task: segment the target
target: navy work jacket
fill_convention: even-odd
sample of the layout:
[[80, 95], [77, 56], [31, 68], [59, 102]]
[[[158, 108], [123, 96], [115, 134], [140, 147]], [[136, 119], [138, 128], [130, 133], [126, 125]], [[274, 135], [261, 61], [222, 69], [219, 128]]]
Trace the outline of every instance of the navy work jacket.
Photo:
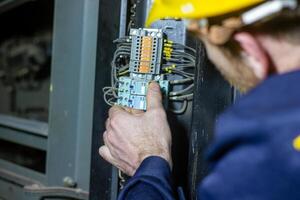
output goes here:
[[[282, 75], [273, 76], [268, 79], [241, 99], [221, 116], [217, 122], [214, 141], [208, 150], [208, 160], [212, 167], [210, 173], [198, 187], [197, 194], [199, 200], [300, 200], [300, 70]], [[166, 161], [158, 157], [149, 157], [143, 161], [134, 176], [130, 179], [125, 187], [121, 192], [118, 199], [123, 200], [170, 200], [178, 198], [177, 194], [172, 190], [171, 175], [170, 169]]]

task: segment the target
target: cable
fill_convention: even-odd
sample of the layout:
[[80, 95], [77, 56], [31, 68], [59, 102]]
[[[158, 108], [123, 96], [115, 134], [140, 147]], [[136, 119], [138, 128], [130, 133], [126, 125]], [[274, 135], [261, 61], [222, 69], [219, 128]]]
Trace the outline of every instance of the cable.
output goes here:
[[131, 41], [130, 37], [126, 36], [128, 37], [125, 37], [119, 38], [113, 41], [113, 43], [130, 43], [131, 45]]
[[187, 73], [186, 72], [174, 69], [173, 70], [172, 72], [175, 74], [177, 74], [187, 78], [192, 78], [193, 76], [193, 74]]
[[[171, 85], [184, 85], [184, 89], [178, 89], [169, 91], [168, 97], [170, 101], [183, 103], [179, 109], [170, 109], [170, 111], [176, 114], [183, 114], [186, 110], [188, 106], [188, 102], [193, 99], [194, 77], [195, 76], [193, 72], [195, 68], [196, 64], [196, 50], [190, 47], [170, 41], [165, 41], [164, 49], [163, 50], [162, 63], [163, 63], [161, 68], [164, 74], [168, 75], [173, 75], [172, 78], [176, 77], [176, 80], [170, 80], [169, 83]], [[132, 39], [131, 37], [123, 37], [117, 39], [113, 41], [116, 45], [116, 50], [115, 50], [111, 64], [111, 86], [103, 88], [103, 92], [104, 100], [107, 104], [111, 106], [115, 104], [119, 100], [118, 93], [118, 86], [120, 82], [119, 78], [123, 76], [129, 76], [130, 72], [130, 68], [129, 63], [136, 61], [131, 59]], [[139, 62], [141, 60], [135, 60]]]
[[192, 53], [196, 54], [196, 50], [190, 47], [183, 45], [179, 43], [174, 43], [173, 46], [175, 49], [178, 48], [186, 49], [187, 50], [192, 52]]
[[178, 96], [174, 97], [170, 97], [169, 100], [173, 101], [177, 101], [192, 100], [193, 98], [193, 94], [190, 94], [186, 95]]
[[170, 109], [171, 112], [178, 115], [181, 114], [183, 114], [186, 110], [188, 106], [188, 101], [186, 100], [184, 100], [181, 108], [177, 110], [178, 109]]
[[187, 87], [185, 89], [173, 92], [170, 92], [169, 96], [175, 96], [182, 95], [194, 88], [194, 84], [192, 84]]
[[[118, 88], [110, 87], [105, 87], [101, 90], [103, 91], [103, 96], [104, 100], [108, 105], [112, 106], [113, 105], [113, 101], [112, 103], [111, 101], [118, 98], [118, 96], [113, 92], [118, 90], [116, 89]], [[108, 96], [110, 96], [109, 100], [108, 97]]]
[[188, 78], [178, 80], [174, 80], [170, 81], [170, 84], [173, 85], [179, 84], [183, 84], [191, 82], [195, 81], [194, 80], [194, 78], [192, 77]]
[[129, 70], [126, 70], [126, 71], [118, 73], [118, 76], [123, 76], [129, 73]]

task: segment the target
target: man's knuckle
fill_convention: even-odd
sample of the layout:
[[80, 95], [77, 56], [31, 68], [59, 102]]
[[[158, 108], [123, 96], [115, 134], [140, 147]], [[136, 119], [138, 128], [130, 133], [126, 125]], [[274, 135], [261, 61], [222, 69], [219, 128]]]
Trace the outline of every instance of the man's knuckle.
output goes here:
[[114, 115], [116, 111], [116, 110], [115, 106], [114, 106], [110, 108], [109, 111], [109, 115], [110, 117]]
[[106, 142], [106, 138], [104, 134], [103, 133], [103, 137], [102, 137], [104, 145]]
[[109, 128], [110, 124], [110, 119], [108, 118], [105, 123], [107, 130]]
[[107, 131], [105, 131], [102, 136], [103, 136], [104, 141], [105, 140], [107, 136]]
[[113, 132], [111, 132], [107, 134], [107, 138], [108, 142], [112, 143], [114, 140], [114, 136]]
[[110, 125], [113, 127], [117, 126], [119, 124], [120, 118], [117, 114], [116, 116], [113, 116], [110, 120]]

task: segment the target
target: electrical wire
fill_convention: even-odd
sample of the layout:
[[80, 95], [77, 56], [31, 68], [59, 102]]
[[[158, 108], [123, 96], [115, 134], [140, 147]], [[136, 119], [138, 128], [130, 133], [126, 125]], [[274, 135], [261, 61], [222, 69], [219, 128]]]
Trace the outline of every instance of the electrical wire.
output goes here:
[[177, 91], [168, 93], [170, 94], [168, 95], [172, 97], [173, 96], [177, 96], [185, 94], [194, 88], [194, 84], [192, 84], [190, 85], [184, 89]]
[[188, 106], [188, 101], [186, 100], [184, 100], [180, 109], [170, 109], [171, 112], [177, 115], [183, 114], [186, 110]]
[[193, 99], [193, 94], [189, 94], [185, 95], [172, 97], [169, 98], [169, 100], [174, 101], [181, 101], [188, 100], [188, 101]]
[[179, 43], [173, 43], [173, 46], [176, 50], [176, 48], [180, 49], [184, 49], [189, 51], [193, 53], [194, 54], [196, 54], [196, 50], [190, 47], [183, 45]]
[[[162, 62], [163, 62], [162, 68], [163, 74], [170, 75], [177, 75], [175, 80], [170, 80], [170, 85], [181, 85], [182, 89], [178, 89], [170, 91], [168, 97], [170, 101], [183, 103], [179, 109], [170, 109], [173, 113], [178, 114], [184, 113], [188, 105], [188, 101], [193, 100], [194, 76], [195, 64], [196, 56], [196, 51], [189, 47], [181, 44], [175, 43], [169, 43], [168, 48], [164, 53]], [[129, 65], [130, 62], [134, 62], [134, 60], [130, 60], [131, 54], [131, 45], [132, 39], [129, 37], [117, 38], [114, 42], [117, 46], [115, 53], [114, 51], [113, 59], [111, 63], [111, 86], [103, 88], [103, 92], [104, 100], [108, 105], [112, 106], [117, 102], [118, 98], [118, 91], [117, 87], [120, 82], [119, 78], [123, 76], [127, 76], [130, 74]]]
[[191, 78], [187, 78], [178, 80], [171, 80], [170, 83], [171, 85], [184, 84], [191, 82], [195, 81], [194, 80], [194, 78], [193, 77], [189, 77]]

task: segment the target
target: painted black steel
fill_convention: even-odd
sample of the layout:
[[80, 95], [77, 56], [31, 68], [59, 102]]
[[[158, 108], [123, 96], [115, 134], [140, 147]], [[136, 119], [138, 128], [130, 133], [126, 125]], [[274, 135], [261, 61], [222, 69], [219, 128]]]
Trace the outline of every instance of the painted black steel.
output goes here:
[[90, 200], [97, 200], [104, 199], [102, 200], [116, 199], [117, 192], [118, 192], [116, 171], [105, 161], [99, 156], [98, 151], [99, 147], [103, 144], [102, 135], [105, 129], [104, 125], [107, 117], [108, 109], [103, 99], [102, 88], [110, 84], [110, 65], [115, 48], [112, 44], [113, 39], [118, 38], [119, 34], [120, 8], [121, 4], [121, 0], [100, 0], [99, 16], [98, 35], [97, 65], [96, 70], [94, 106], [94, 121], [93, 125], [92, 148], [91, 174], [90, 189]]
[[205, 156], [206, 149], [210, 142], [213, 136], [215, 122], [219, 114], [232, 103], [233, 93], [232, 87], [227, 83], [209, 60], [208, 60], [206, 52], [203, 45], [199, 45], [198, 50], [198, 56], [196, 76], [196, 86], [194, 92], [195, 95], [193, 105], [193, 113], [191, 121], [191, 129], [189, 147], [189, 164], [187, 176], [188, 182], [188, 190], [187, 195], [190, 197], [187, 199], [196, 199], [196, 189], [198, 185], [208, 173], [208, 168]]

